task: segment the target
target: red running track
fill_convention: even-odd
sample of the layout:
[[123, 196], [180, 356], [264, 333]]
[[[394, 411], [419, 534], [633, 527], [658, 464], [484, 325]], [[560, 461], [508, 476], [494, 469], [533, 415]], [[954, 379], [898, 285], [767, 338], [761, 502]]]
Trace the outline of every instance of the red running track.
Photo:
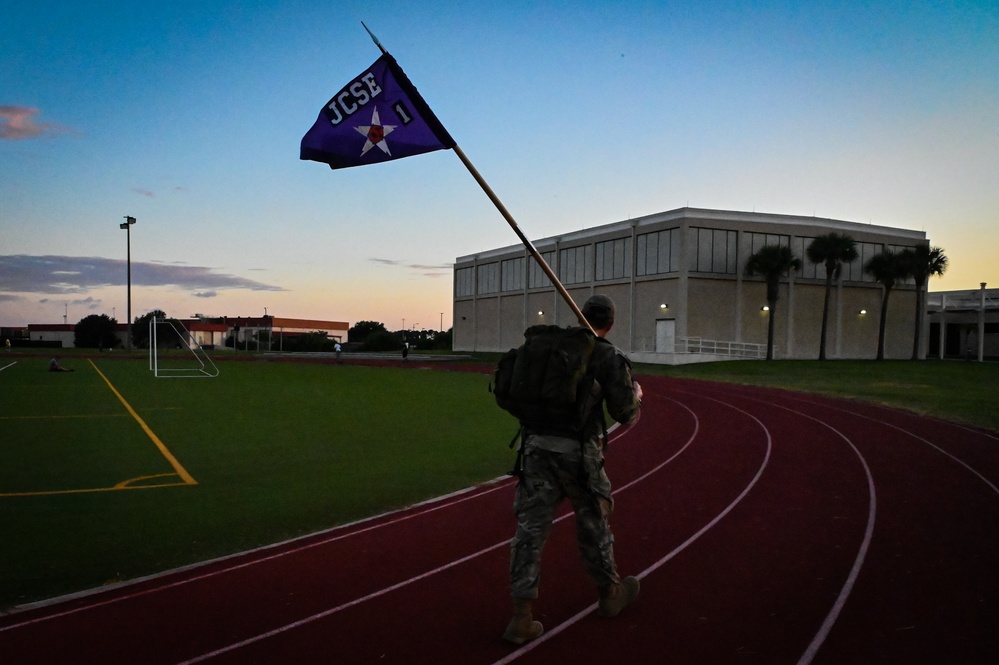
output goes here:
[[773, 390], [646, 376], [644, 416], [636, 426], [617, 432], [606, 457], [617, 501], [613, 519], [619, 568], [643, 579], [640, 599], [612, 621], [596, 617], [595, 593], [577, 558], [572, 520], [561, 516], [545, 552], [541, 596], [535, 610], [547, 633], [519, 650], [500, 641], [510, 611], [506, 580], [513, 484], [505, 480], [306, 538], [0, 618], [0, 663], [395, 663], [474, 664], [575, 662], [580, 663], [994, 663], [999, 640], [999, 439], [992, 433], [876, 406]]

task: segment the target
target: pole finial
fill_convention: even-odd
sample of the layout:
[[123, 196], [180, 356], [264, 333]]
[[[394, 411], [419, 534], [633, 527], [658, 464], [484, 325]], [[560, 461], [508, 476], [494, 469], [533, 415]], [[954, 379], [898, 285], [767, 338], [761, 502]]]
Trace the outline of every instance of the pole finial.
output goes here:
[[383, 54], [388, 53], [383, 46], [382, 46], [377, 38], [366, 25], [363, 21], [361, 21], [362, 25], [378, 48], [380, 49]]

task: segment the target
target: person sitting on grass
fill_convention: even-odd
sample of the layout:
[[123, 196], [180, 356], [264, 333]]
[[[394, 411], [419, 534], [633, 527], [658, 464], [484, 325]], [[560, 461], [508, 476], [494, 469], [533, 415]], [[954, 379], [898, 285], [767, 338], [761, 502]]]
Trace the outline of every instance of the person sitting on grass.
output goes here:
[[48, 368], [50, 372], [72, 372], [76, 370], [63, 367], [58, 362], [57, 358], [53, 357], [49, 362], [49, 366]]

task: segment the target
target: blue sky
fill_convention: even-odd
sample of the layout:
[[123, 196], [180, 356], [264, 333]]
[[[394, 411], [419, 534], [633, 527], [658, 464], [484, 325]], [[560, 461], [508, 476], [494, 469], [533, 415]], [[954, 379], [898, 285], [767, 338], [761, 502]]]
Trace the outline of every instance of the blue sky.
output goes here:
[[382, 164], [335, 171], [298, 158], [299, 143], [327, 99], [380, 55], [359, 22], [364, 21], [404, 68], [450, 132], [530, 237], [535, 239], [684, 206], [808, 215], [921, 230], [946, 251], [952, 266], [930, 289], [977, 289], [982, 280], [999, 287], [999, 6], [992, 2], [438, 2], [85, 2], [42, 1], [0, 4], [0, 325], [74, 321], [96, 312], [126, 318], [124, 215], [132, 215], [133, 317], [158, 307], [171, 315], [257, 315], [383, 322], [391, 329], [451, 327], [452, 262], [458, 257], [518, 241], [452, 151], [443, 151]]

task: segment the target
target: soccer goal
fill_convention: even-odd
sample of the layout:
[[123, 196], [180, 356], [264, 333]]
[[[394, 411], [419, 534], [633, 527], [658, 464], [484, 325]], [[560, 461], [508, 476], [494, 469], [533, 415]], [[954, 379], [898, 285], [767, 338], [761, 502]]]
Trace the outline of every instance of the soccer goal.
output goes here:
[[219, 376], [219, 370], [205, 351], [181, 322], [175, 319], [159, 319], [153, 316], [149, 323], [149, 368], [157, 378], [213, 378]]

